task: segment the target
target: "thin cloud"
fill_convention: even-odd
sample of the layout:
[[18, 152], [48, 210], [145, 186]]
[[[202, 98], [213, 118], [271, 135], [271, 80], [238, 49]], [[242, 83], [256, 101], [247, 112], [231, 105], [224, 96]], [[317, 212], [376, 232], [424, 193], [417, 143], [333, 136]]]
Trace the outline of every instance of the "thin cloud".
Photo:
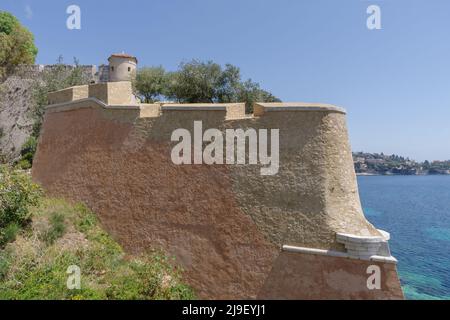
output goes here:
[[25, 4], [25, 14], [27, 19], [32, 19], [33, 15], [33, 12], [31, 6], [27, 4], [26, 6]]

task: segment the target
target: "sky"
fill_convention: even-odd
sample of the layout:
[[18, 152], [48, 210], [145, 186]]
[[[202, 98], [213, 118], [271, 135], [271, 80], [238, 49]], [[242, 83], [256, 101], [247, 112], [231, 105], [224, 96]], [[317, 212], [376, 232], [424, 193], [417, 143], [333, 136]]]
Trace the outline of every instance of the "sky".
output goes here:
[[[82, 64], [105, 64], [109, 54], [123, 51], [138, 56], [140, 66], [161, 65], [170, 71], [176, 69], [180, 62], [193, 59], [212, 60], [221, 64], [230, 63], [240, 67], [243, 78], [250, 78], [284, 101], [319, 102], [334, 104], [346, 108], [351, 142], [353, 151], [381, 152], [406, 156], [416, 160], [442, 160], [450, 158], [450, 1], [446, 0], [224, 0], [71, 0], [0, 0], [0, 9], [13, 13], [34, 34], [39, 53], [36, 62], [40, 64], [53, 64], [61, 54], [70, 64], [76, 56]], [[66, 12], [69, 5], [78, 5], [81, 10], [81, 30], [69, 30], [65, 24], [69, 16]], [[381, 29], [369, 30], [367, 8], [372, 5], [379, 6], [381, 13]]]

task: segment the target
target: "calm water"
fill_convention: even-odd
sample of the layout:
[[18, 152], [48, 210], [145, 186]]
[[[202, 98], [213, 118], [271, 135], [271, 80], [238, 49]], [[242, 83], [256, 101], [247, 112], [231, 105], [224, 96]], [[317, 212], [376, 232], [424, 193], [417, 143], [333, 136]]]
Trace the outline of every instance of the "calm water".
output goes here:
[[385, 230], [391, 233], [390, 247], [393, 255], [399, 260], [398, 269], [404, 293], [408, 299], [450, 299], [450, 176], [359, 176], [358, 181], [361, 199], [366, 217], [378, 228]]

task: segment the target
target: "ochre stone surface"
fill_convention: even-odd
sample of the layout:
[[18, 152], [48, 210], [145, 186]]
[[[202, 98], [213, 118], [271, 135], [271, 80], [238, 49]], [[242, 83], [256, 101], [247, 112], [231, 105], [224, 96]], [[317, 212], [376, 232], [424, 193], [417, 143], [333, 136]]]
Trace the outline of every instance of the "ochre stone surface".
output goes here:
[[[385, 299], [403, 299], [403, 294], [399, 285], [399, 281], [395, 264], [374, 262], [345, 258], [288, 252], [281, 252], [275, 260], [271, 271], [265, 282], [263, 289], [259, 293], [258, 298], [263, 299]], [[367, 273], [368, 266], [377, 265], [380, 269], [381, 289], [375, 289], [369, 290], [367, 286], [367, 280], [371, 273]]]
[[[344, 114], [324, 111], [292, 112], [271, 112], [258, 117], [225, 121], [227, 111], [159, 111], [157, 105], [148, 111], [102, 108], [93, 101], [85, 101], [70, 110], [59, 112], [53, 108], [46, 113], [33, 169], [33, 178], [43, 185], [51, 195], [84, 202], [97, 213], [104, 227], [131, 253], [160, 248], [174, 257], [185, 270], [186, 281], [193, 286], [198, 296], [205, 299], [288, 298], [402, 298], [401, 291], [394, 265], [381, 264], [387, 277], [383, 289], [378, 293], [369, 293], [346, 283], [368, 278], [359, 261], [282, 252], [280, 248], [284, 244], [326, 249], [345, 250], [335, 239], [336, 231], [360, 235], [379, 235], [378, 231], [365, 219], [360, 207], [355, 176], [353, 172]], [[203, 120], [203, 130], [210, 128], [280, 128], [280, 174], [273, 176], [260, 176], [259, 166], [241, 165], [174, 165], [170, 157], [172, 145], [170, 138], [174, 128], [185, 128], [191, 131], [195, 120]], [[309, 292], [309, 277], [318, 278], [317, 290]]]

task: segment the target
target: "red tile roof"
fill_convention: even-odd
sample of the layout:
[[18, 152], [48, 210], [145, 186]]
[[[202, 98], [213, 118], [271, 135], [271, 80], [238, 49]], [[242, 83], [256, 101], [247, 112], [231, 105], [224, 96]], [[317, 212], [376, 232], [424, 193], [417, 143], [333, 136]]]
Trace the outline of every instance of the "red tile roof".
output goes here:
[[131, 55], [123, 53], [118, 53], [120, 54], [112, 54], [108, 60], [112, 57], [126, 58], [133, 59], [137, 62], [137, 58]]

